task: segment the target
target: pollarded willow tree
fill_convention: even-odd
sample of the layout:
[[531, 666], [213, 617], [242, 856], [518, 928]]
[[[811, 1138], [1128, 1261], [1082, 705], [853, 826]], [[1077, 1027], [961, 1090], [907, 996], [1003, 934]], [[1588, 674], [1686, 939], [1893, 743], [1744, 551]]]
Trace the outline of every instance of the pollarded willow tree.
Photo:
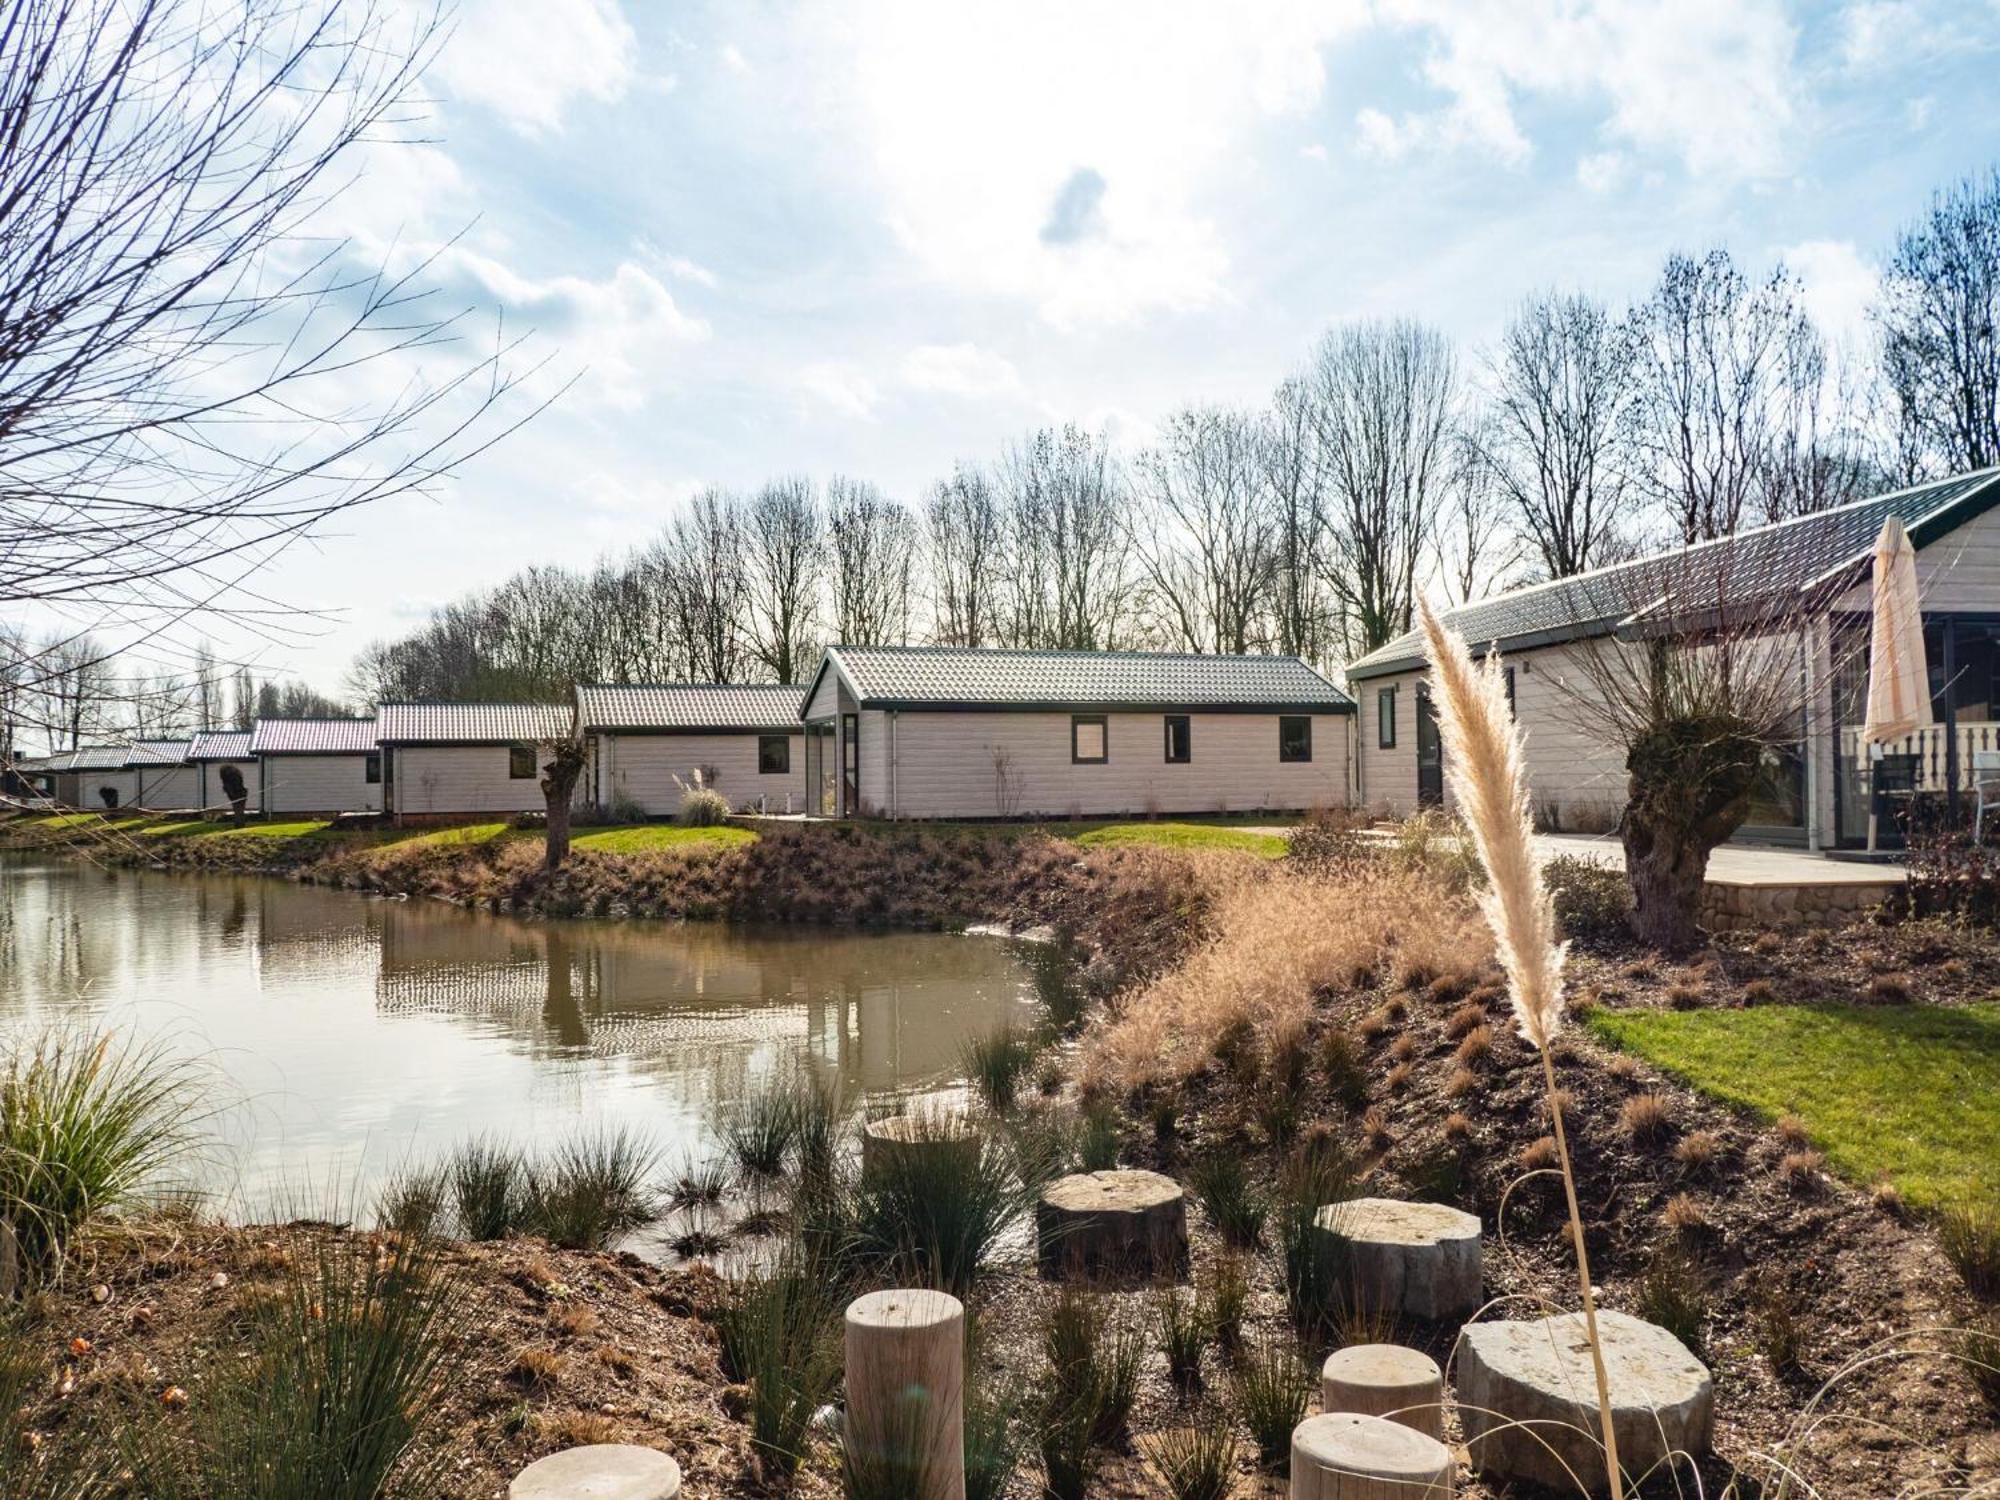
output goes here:
[[373, 150], [388, 150], [413, 125], [421, 76], [441, 36], [435, 17], [409, 7], [335, 0], [14, 0], [0, 11], [0, 607], [57, 624], [44, 648], [24, 648], [14, 665], [33, 678], [101, 621], [138, 639], [195, 615], [236, 615], [269, 632], [291, 613], [264, 594], [261, 577], [279, 553], [335, 515], [395, 495], [424, 490], [507, 428], [497, 407], [514, 386], [503, 348], [460, 354], [458, 318], [429, 305], [422, 263], [391, 273], [326, 234], [326, 207]]

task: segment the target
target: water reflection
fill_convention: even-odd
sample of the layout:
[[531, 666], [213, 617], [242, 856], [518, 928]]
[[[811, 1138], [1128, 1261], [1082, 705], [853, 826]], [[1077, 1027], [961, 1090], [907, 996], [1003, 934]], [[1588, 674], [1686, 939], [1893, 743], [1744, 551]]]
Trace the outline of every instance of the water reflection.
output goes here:
[[213, 1060], [228, 1165], [217, 1184], [254, 1205], [280, 1186], [296, 1194], [335, 1181], [365, 1198], [384, 1171], [477, 1132], [541, 1141], [581, 1124], [629, 1124], [649, 1132], [672, 1157], [706, 1150], [708, 1127], [753, 1085], [796, 1061], [839, 1078], [849, 1092], [879, 1095], [934, 1088], [954, 1077], [963, 1040], [1025, 1014], [1032, 990], [1014, 946], [1001, 939], [930, 934], [869, 935], [806, 930], [525, 922], [419, 902], [384, 901], [276, 881], [106, 871], [68, 862], [0, 861], [0, 1025], [63, 1016], [124, 1029]]

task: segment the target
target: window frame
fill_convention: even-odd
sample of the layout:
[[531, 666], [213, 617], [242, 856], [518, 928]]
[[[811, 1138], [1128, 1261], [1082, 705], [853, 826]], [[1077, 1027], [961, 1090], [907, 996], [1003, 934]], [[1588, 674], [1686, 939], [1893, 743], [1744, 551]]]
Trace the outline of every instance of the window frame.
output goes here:
[[[1191, 714], [1168, 714], [1163, 716], [1164, 734], [1164, 763], [1171, 765], [1192, 764]], [[1182, 753], [1177, 756], [1174, 752], [1175, 725], [1181, 726]]]
[[1510, 718], [1516, 717], [1516, 691], [1515, 668], [1511, 665], [1505, 665], [1502, 669], [1505, 694]]
[[[1071, 764], [1082, 765], [1108, 764], [1109, 752], [1108, 714], [1071, 714]], [[1100, 754], [1087, 757], [1080, 754], [1079, 739], [1079, 729], [1086, 724], [1093, 725], [1100, 731]]]
[[383, 766], [382, 752], [378, 750], [364, 753], [364, 785], [378, 785], [382, 784]]
[[1391, 750], [1397, 748], [1398, 730], [1397, 716], [1398, 704], [1398, 687], [1391, 687], [1377, 689], [1378, 749]]
[[[508, 776], [510, 780], [533, 780], [538, 778], [537, 756], [535, 748], [532, 744], [516, 743], [508, 745]], [[527, 767], [525, 772], [518, 769], [518, 757], [525, 755]]]
[[[1312, 762], [1312, 715], [1278, 715], [1278, 756], [1280, 764], [1308, 764]], [[1287, 726], [1304, 725], [1303, 754], [1290, 753], [1287, 742]]]
[[[792, 738], [789, 734], [781, 732], [774, 734], [758, 734], [758, 775], [789, 775], [791, 771], [790, 751]], [[780, 763], [774, 766], [768, 763], [769, 752], [774, 746], [779, 753], [777, 758]]]

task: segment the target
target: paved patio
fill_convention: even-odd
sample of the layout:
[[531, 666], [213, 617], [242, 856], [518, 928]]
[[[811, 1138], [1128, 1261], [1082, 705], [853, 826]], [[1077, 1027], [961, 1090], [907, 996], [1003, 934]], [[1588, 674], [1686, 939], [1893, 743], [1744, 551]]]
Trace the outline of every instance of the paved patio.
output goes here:
[[[1876, 888], [1904, 884], [1908, 872], [1902, 865], [1839, 859], [1800, 849], [1726, 844], [1712, 852], [1707, 873], [1707, 883], [1753, 887], [1854, 886]], [[1623, 869], [1623, 848], [1615, 835], [1541, 834], [1535, 839], [1547, 857], [1569, 855]]]

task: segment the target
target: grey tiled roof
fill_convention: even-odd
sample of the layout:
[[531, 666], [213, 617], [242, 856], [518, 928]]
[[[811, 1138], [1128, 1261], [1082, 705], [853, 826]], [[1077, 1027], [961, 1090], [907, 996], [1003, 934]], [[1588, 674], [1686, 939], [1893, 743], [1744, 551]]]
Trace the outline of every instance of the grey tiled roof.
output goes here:
[[912, 647], [842, 646], [829, 649], [863, 704], [885, 706], [1051, 707], [1130, 708], [1183, 707], [1193, 709], [1297, 708], [1344, 712], [1353, 706], [1344, 693], [1296, 657]]
[[566, 736], [572, 726], [574, 709], [558, 704], [497, 703], [453, 704], [384, 703], [377, 708], [378, 739], [384, 744], [486, 744], [545, 741]]
[[250, 750], [253, 755], [293, 753], [337, 754], [373, 751], [377, 748], [376, 721], [372, 718], [258, 719], [253, 727]]
[[191, 741], [186, 739], [176, 740], [144, 740], [136, 742], [130, 749], [127, 764], [135, 766], [166, 766], [179, 765], [186, 762]]
[[243, 760], [251, 757], [252, 731], [232, 731], [203, 732], [196, 735], [191, 745], [188, 758], [193, 761]]
[[584, 729], [780, 730], [797, 728], [803, 691], [799, 686], [679, 684], [626, 686], [604, 685], [578, 686], [577, 693]]
[[51, 768], [67, 771], [98, 771], [122, 769], [131, 764], [132, 746], [88, 746], [66, 753], [65, 763]]
[[[1881, 495], [1813, 515], [1741, 532], [1733, 536], [1502, 594], [1448, 611], [1444, 617], [1477, 649], [1551, 644], [1605, 634], [1623, 622], [1658, 616], [1662, 601], [1671, 599], [1674, 612], [1775, 604], [1851, 569], [1865, 566], [1885, 519], [1893, 515], [1909, 527], [1919, 547], [2000, 497], [2000, 470], [1990, 469]], [[1351, 680], [1422, 668], [1425, 659], [1420, 634], [1412, 630], [1349, 665]]]

